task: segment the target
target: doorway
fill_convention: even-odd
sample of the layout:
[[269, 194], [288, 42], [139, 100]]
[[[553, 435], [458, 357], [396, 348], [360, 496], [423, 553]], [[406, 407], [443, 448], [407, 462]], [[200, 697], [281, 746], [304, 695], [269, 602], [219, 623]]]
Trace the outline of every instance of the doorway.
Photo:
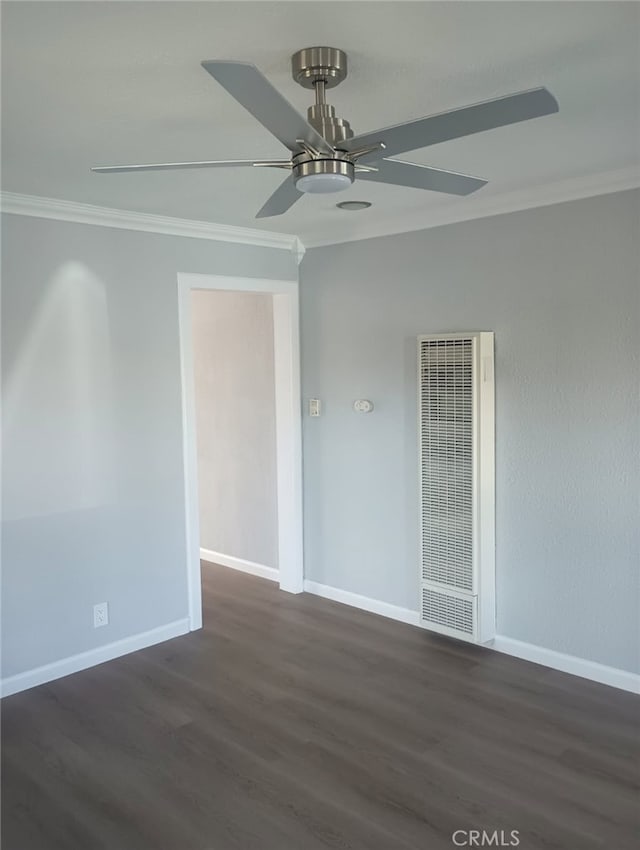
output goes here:
[[275, 459], [276, 481], [278, 576], [280, 589], [292, 593], [302, 592], [303, 584], [301, 422], [298, 304], [298, 282], [180, 273], [178, 277], [179, 321], [182, 391], [183, 443], [185, 482], [185, 516], [190, 629], [195, 630], [202, 626], [199, 499], [193, 335], [192, 294], [195, 289], [232, 293], [260, 293], [272, 299], [273, 327], [273, 373], [275, 388]]

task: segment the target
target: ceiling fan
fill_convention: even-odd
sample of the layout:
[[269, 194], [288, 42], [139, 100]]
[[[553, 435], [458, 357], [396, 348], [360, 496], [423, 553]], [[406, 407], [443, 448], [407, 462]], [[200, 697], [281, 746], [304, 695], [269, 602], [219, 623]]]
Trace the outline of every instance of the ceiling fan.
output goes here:
[[315, 103], [308, 108], [308, 121], [303, 118], [253, 64], [237, 61], [202, 61], [202, 66], [219, 83], [291, 152], [290, 160], [232, 160], [183, 162], [93, 167], [91, 171], [103, 173], [222, 167], [272, 167], [290, 170], [291, 174], [274, 192], [257, 214], [256, 218], [282, 215], [305, 193], [325, 193], [345, 190], [357, 179], [466, 196], [485, 185], [487, 180], [389, 158], [408, 151], [557, 112], [559, 107], [551, 93], [542, 86], [355, 136], [347, 120], [335, 116], [335, 108], [326, 102], [325, 91], [341, 83], [347, 75], [347, 55], [340, 49], [327, 47], [309, 47], [292, 55], [292, 77], [303, 87], [315, 90]]

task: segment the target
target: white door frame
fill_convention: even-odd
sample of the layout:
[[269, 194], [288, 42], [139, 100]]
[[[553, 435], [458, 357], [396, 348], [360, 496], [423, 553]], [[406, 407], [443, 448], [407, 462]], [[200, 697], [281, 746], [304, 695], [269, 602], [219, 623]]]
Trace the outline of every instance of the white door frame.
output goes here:
[[196, 430], [191, 305], [191, 290], [208, 290], [267, 293], [272, 295], [273, 303], [278, 530], [278, 558], [280, 590], [299, 594], [303, 588], [302, 472], [299, 323], [299, 294], [297, 281], [260, 279], [186, 273], [178, 273], [178, 297], [182, 400], [183, 449], [185, 488], [185, 514], [189, 616], [191, 630], [202, 628], [202, 620]]

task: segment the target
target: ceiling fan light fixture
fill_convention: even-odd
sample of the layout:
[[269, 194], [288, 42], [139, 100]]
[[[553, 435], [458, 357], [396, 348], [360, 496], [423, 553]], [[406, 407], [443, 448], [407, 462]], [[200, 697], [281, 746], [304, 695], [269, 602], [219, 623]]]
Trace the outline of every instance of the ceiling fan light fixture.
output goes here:
[[299, 177], [296, 181], [296, 188], [301, 192], [315, 194], [331, 193], [345, 190], [351, 186], [352, 182], [351, 178], [347, 174], [331, 173], [313, 173]]

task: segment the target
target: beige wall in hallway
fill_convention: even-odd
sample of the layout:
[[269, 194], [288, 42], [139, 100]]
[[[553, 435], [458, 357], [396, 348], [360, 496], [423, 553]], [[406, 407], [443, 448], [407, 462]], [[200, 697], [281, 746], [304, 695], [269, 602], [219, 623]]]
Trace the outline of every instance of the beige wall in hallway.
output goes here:
[[200, 545], [204, 548], [274, 568], [278, 567], [275, 411], [273, 333], [273, 309], [271, 295], [197, 290], [192, 293], [193, 340], [198, 458]]

